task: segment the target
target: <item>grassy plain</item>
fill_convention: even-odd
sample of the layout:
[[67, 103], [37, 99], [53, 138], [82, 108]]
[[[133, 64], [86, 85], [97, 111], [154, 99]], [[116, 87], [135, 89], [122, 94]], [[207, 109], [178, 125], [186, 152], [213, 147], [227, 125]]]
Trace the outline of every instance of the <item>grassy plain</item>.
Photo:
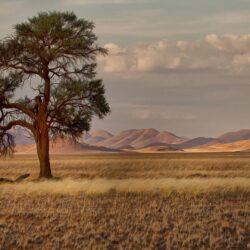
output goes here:
[[27, 181], [17, 184], [0, 184], [0, 249], [250, 249], [250, 153], [202, 153], [198, 154], [184, 153], [170, 154], [117, 154], [52, 156], [53, 175], [61, 177], [61, 180], [50, 182], [37, 182], [38, 170], [38, 164], [36, 156], [18, 155], [13, 158], [0, 161], [0, 177], [11, 178], [15, 179], [19, 175], [30, 172], [31, 176]]

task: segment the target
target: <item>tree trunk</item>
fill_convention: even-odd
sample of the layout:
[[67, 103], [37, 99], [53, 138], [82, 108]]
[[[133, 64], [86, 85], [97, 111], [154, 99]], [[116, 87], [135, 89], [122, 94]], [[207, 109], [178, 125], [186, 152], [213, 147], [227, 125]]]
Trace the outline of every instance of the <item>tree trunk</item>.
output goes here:
[[48, 178], [46, 179], [52, 178], [51, 168], [50, 166], [49, 147], [49, 138], [48, 133], [43, 133], [40, 138], [37, 142], [37, 151], [40, 164], [40, 173], [39, 178]]

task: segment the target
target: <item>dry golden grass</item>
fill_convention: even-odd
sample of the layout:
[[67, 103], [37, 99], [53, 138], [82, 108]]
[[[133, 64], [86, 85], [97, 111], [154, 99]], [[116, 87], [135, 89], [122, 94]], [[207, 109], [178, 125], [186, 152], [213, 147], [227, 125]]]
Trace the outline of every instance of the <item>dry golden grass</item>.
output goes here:
[[155, 193], [120, 193], [112, 192], [106, 194], [90, 196], [82, 195], [31, 195], [27, 194], [17, 195], [1, 195], [0, 210], [0, 249], [103, 249], [219, 249], [249, 249], [250, 245], [250, 193], [234, 193], [222, 194], [217, 192], [208, 195], [188, 196], [173, 193], [167, 196]]
[[31, 177], [27, 181], [17, 184], [0, 184], [0, 249], [161, 249], [250, 249], [250, 154], [245, 153], [223, 154], [177, 154], [141, 155], [125, 155], [111, 154], [107, 155], [65, 156], [52, 156], [53, 175], [63, 178], [57, 181], [36, 181], [38, 174], [38, 162], [34, 156], [18, 156], [14, 158], [0, 161], [0, 177], [15, 178], [20, 174], [31, 173]]
[[[140, 154], [128, 155], [124, 154], [84, 155], [52, 156], [52, 166], [54, 175], [59, 177], [80, 178], [101, 178], [116, 179], [139, 178], [189, 178], [193, 177], [212, 178], [228, 178], [235, 177], [250, 178], [250, 153], [244, 153], [198, 154], [175, 153], [171, 154]], [[38, 177], [38, 162], [36, 156], [17, 156], [11, 159], [0, 160], [0, 177], [14, 178], [19, 175], [25, 173], [31, 173], [31, 179]]]
[[163, 178], [153, 179], [110, 179], [102, 179], [98, 178], [93, 180], [85, 179], [66, 179], [58, 181], [25, 182], [16, 184], [1, 184], [0, 195], [12, 195], [21, 194], [32, 195], [30, 194], [39, 195], [52, 195], [56, 194], [60, 195], [97, 194], [104, 194], [113, 191], [121, 193], [131, 192], [134, 193], [157, 192], [165, 194], [177, 193], [194, 195], [201, 194], [208, 194], [212, 192], [228, 193], [231, 192], [250, 192], [250, 182], [248, 178], [211, 178], [203, 179], [199, 178], [185, 179]]

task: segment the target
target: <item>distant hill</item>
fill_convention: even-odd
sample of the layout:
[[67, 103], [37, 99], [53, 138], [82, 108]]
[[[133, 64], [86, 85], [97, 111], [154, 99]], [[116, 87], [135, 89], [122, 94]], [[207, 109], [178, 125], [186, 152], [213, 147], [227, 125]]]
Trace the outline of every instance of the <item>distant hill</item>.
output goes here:
[[222, 135], [217, 139], [219, 139], [224, 142], [227, 143], [233, 142], [241, 140], [250, 140], [250, 129], [244, 129], [242, 130], [241, 130], [233, 132], [229, 132]]
[[160, 153], [175, 152], [180, 151], [178, 152], [184, 151], [175, 146], [175, 144], [169, 144], [158, 142], [157, 143], [153, 143], [138, 149], [134, 149], [134, 151], [142, 153]]
[[203, 146], [189, 149], [187, 149], [184, 151], [191, 152], [240, 152], [249, 152], [250, 150], [250, 140], [239, 140], [241, 141], [237, 141], [229, 143], [218, 143], [210, 145]]
[[190, 140], [186, 142], [180, 146], [182, 148], [187, 150], [185, 151], [207, 152], [229, 152], [244, 151], [248, 151], [250, 148], [248, 144], [249, 144], [250, 136], [250, 129], [243, 129], [238, 131], [228, 132], [222, 135], [217, 138], [196, 138], [192, 140]]
[[100, 142], [110, 138], [114, 136], [110, 133], [104, 130], [94, 130], [89, 132], [88, 132], [83, 135], [81, 139], [81, 142], [88, 143], [86, 144], [94, 145]]
[[[50, 150], [50, 154], [72, 154], [93, 153], [97, 153], [101, 152], [105, 153], [120, 152], [119, 150], [116, 150], [103, 147], [99, 147], [86, 144], [80, 143], [72, 139], [56, 139], [58, 140], [53, 140], [51, 141]], [[17, 153], [22, 154], [36, 154], [36, 145], [34, 144], [27, 145], [23, 144], [25, 145], [17, 145], [16, 149], [15, 149]]]
[[163, 142], [162, 144], [155, 143], [157, 144], [154, 144], [144, 147], [140, 149], [134, 150], [135, 151], [141, 153], [162, 153], [175, 152], [179, 152], [184, 151], [179, 149], [178, 149], [170, 145], [166, 144], [164, 146]]
[[32, 137], [26, 130], [21, 127], [16, 127], [12, 129], [11, 128], [10, 132], [15, 138], [15, 143], [18, 144], [32, 144], [34, 143], [34, 139]]
[[149, 129], [135, 129], [127, 130], [123, 131], [116, 135], [112, 137], [94, 144], [95, 145], [99, 146], [103, 146], [111, 148], [121, 148], [129, 145], [134, 148], [142, 148], [153, 143], [162, 143], [175, 144], [184, 142], [186, 139], [177, 136], [167, 131], [161, 132], [151, 128]]
[[134, 150], [134, 148], [130, 145], [125, 145], [117, 149], [122, 150], [129, 151], [130, 150]]
[[[174, 144], [170, 144], [158, 142], [157, 143], [153, 143], [148, 145], [142, 148], [153, 147], [170, 147], [174, 148], [175, 145]], [[175, 149], [177, 149], [176, 147]]]
[[206, 145], [210, 145], [212, 144], [219, 143], [220, 141], [219, 139], [211, 138], [201, 137], [197, 137], [199, 138], [195, 138], [187, 141], [177, 145], [175, 146], [180, 149], [185, 149], [198, 147]]
[[[93, 130], [85, 134], [77, 141], [60, 141], [52, 142], [51, 149], [52, 154], [64, 154], [99, 152], [158, 152], [181, 151], [195, 151], [199, 152], [212, 151], [250, 151], [250, 146], [248, 149], [248, 141], [250, 141], [250, 129], [246, 129], [233, 132], [229, 132], [222, 135], [217, 138], [197, 137], [198, 138], [189, 139], [185, 137], [180, 137], [167, 131], [159, 131], [150, 127], [149, 129], [132, 129], [126, 130], [114, 135], [104, 130]], [[18, 127], [10, 131], [15, 137], [16, 145], [17, 143], [16, 151], [20, 153], [36, 153], [36, 147], [33, 138], [29, 135], [27, 131]]]

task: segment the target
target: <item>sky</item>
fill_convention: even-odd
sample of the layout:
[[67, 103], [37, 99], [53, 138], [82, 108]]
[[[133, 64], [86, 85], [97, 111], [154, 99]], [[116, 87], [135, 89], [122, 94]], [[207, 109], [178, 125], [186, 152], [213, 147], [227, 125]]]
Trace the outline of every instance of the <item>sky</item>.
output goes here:
[[250, 127], [250, 29], [250, 0], [186, 0], [180, 1], [170, 0], [34, 0], [0, 0], [0, 39], [12, 33], [14, 24], [25, 21], [39, 12], [51, 10], [66, 11], [74, 11], [79, 18], [83, 18], [95, 22], [96, 26], [95, 31], [99, 39], [97, 43], [109, 49], [109, 56], [98, 58], [98, 66], [99, 77], [103, 78], [106, 89], [106, 95], [112, 110], [111, 114], [103, 120], [94, 119], [93, 128], [106, 130], [115, 133], [125, 129], [136, 128], [153, 128], [163, 131], [170, 131], [178, 135], [191, 137], [204, 136], [217, 136], [225, 132], [237, 130]]

